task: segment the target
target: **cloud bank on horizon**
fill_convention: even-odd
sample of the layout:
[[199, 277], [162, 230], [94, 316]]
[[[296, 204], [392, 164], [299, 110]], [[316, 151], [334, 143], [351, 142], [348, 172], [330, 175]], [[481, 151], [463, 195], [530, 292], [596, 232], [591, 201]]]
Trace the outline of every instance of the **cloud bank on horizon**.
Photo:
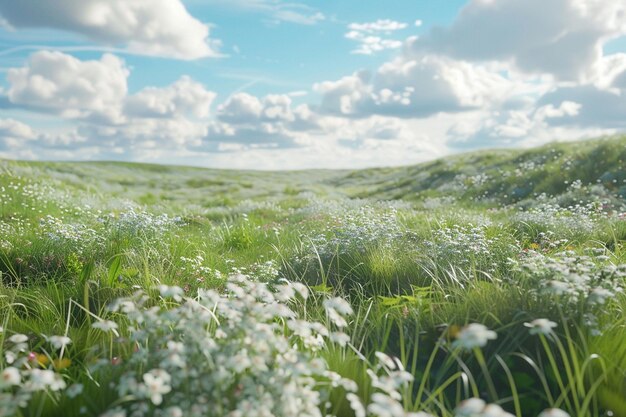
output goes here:
[[174, 163], [229, 168], [277, 169], [286, 168], [347, 168], [409, 164], [464, 150], [498, 147], [527, 147], [555, 140], [570, 140], [618, 133], [626, 129], [626, 0], [470, 0], [466, 2], [397, 2], [393, 10], [377, 9], [355, 1], [335, 2], [333, 6], [267, 0], [207, 1], [187, 0], [0, 0], [0, 157], [25, 159], [120, 160]]

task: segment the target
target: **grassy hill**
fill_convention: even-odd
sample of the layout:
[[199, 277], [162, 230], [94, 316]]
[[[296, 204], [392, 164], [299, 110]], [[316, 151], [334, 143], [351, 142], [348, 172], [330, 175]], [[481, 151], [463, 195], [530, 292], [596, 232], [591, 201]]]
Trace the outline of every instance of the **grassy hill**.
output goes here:
[[114, 162], [0, 162], [0, 415], [45, 416], [193, 415], [250, 415], [236, 408], [252, 405], [271, 416], [307, 415], [303, 408], [341, 417], [355, 417], [355, 409], [394, 410], [393, 416], [408, 417], [408, 410], [444, 417], [468, 415], [463, 408], [478, 404], [484, 415], [535, 417], [548, 408], [559, 408], [576, 417], [626, 416], [626, 197], [626, 137], [550, 145], [534, 149], [473, 152], [413, 166], [349, 171], [317, 170], [282, 172], [235, 171]]
[[307, 193], [326, 198], [368, 198], [378, 200], [402, 200], [416, 202], [456, 201], [469, 204], [506, 205], [534, 199], [542, 193], [551, 197], [576, 198], [574, 191], [586, 186], [589, 192], [604, 193], [607, 198], [617, 197], [626, 198], [626, 137], [566, 143], [555, 143], [528, 150], [493, 150], [473, 152], [406, 167], [368, 169], [351, 171], [316, 170], [268, 172], [260, 171], [236, 171], [147, 164], [108, 162], [25, 162], [1, 161], [0, 168], [5, 172], [15, 172], [26, 178], [45, 179], [69, 190], [83, 191], [99, 196], [128, 199], [147, 205], [170, 205], [177, 202], [187, 205], [198, 205], [206, 207], [236, 203], [245, 200], [279, 200]]

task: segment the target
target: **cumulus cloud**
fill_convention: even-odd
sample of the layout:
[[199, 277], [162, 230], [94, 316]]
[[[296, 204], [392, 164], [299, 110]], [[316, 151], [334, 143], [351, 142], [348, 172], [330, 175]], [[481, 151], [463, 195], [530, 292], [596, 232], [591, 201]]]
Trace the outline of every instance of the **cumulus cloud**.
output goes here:
[[111, 46], [124, 47], [135, 53], [162, 56], [183, 59], [194, 59], [216, 55], [216, 42], [209, 38], [209, 26], [190, 15], [180, 0], [28, 0], [0, 0], [0, 13], [6, 22], [16, 28], [51, 28], [78, 33], [94, 41]]
[[[370, 70], [360, 70], [346, 76], [316, 83], [313, 88], [319, 98], [302, 105], [306, 92], [257, 96], [242, 92], [217, 100], [215, 92], [185, 75], [171, 85], [145, 88], [130, 95], [127, 90], [128, 68], [121, 59], [107, 53], [98, 60], [80, 60], [59, 52], [36, 52], [22, 67], [8, 70], [4, 102], [0, 104], [59, 116], [73, 125], [68, 131], [43, 133], [13, 119], [0, 119], [0, 156], [26, 148], [49, 156], [64, 155], [74, 146], [81, 155], [161, 161], [202, 163], [202, 158], [210, 158], [213, 166], [249, 168], [357, 167], [415, 162], [463, 149], [500, 146], [531, 146], [559, 138], [571, 139], [626, 130], [626, 53], [603, 54], [605, 42], [624, 33], [624, 0], [555, 0], [547, 3], [539, 0], [471, 0], [450, 26], [427, 31], [421, 38], [411, 36], [403, 42], [394, 38], [404, 30], [414, 30], [417, 25], [387, 20], [349, 24], [346, 37], [358, 43], [354, 52], [371, 54], [387, 49], [399, 49], [399, 54]], [[240, 0], [228, 6], [244, 7], [269, 15], [273, 20], [315, 24], [315, 9], [273, 0]], [[116, 39], [108, 43], [130, 45], [130, 41]], [[0, 0], [0, 11], [8, 3]]]
[[419, 59], [410, 59], [400, 57], [384, 64], [373, 74], [366, 72], [359, 72], [336, 81], [328, 81], [315, 84], [314, 89], [322, 95], [321, 110], [336, 114], [355, 117], [366, 117], [373, 114], [393, 115], [400, 117], [423, 117], [442, 112], [454, 112], [488, 106], [504, 101], [510, 96], [511, 92], [521, 86], [499, 74], [482, 66], [443, 57], [427, 55]]
[[13, 119], [0, 119], [0, 137], [4, 139], [26, 140], [30, 140], [35, 139], [36, 135], [32, 128], [24, 123]]
[[6, 93], [11, 104], [27, 108], [59, 114], [64, 117], [75, 118], [100, 117], [110, 121], [118, 120], [121, 116], [120, 106], [127, 93], [127, 79], [129, 72], [122, 61], [114, 55], [106, 54], [99, 60], [82, 61], [69, 55], [58, 52], [40, 51], [32, 55], [24, 67], [9, 69], [7, 73], [8, 89]]
[[192, 80], [189, 76], [183, 76], [177, 82], [165, 87], [147, 87], [127, 98], [125, 104], [125, 114], [132, 117], [138, 117], [169, 118], [177, 116], [192, 116], [200, 118], [207, 117], [209, 114], [211, 105], [217, 94], [208, 90], [201, 84]]
[[162, 87], [147, 87], [134, 94], [128, 94], [127, 81], [130, 72], [121, 59], [106, 53], [98, 60], [82, 61], [72, 56], [59, 52], [40, 51], [32, 55], [23, 67], [9, 69], [7, 73], [8, 88], [5, 93], [8, 105], [32, 111], [57, 115], [76, 124], [77, 128], [56, 134], [35, 133], [29, 127], [14, 120], [4, 120], [0, 126], [0, 135], [5, 139], [5, 143], [28, 139], [33, 141], [32, 146], [59, 150], [72, 146], [118, 149], [142, 148], [146, 149], [161, 148], [173, 149], [177, 147], [198, 146], [207, 134], [212, 103], [217, 95], [186, 75], [170, 85]]
[[456, 149], [471, 149], [489, 147], [498, 147], [525, 146], [534, 145], [557, 139], [579, 138], [598, 133], [599, 129], [589, 129], [567, 130], [554, 128], [554, 120], [574, 120], [579, 114], [583, 106], [579, 103], [571, 101], [563, 101], [558, 104], [531, 105], [523, 109], [510, 110], [504, 111], [500, 110], [480, 113], [477, 117], [469, 122], [452, 124], [447, 134], [451, 148]]
[[603, 1], [593, 0], [511, 0], [504, 1], [471, 0], [461, 11], [454, 22], [448, 27], [436, 28], [418, 42], [413, 43], [413, 52], [417, 54], [430, 53], [444, 54], [459, 59], [475, 61], [510, 61], [519, 69], [527, 72], [548, 73], [561, 80], [581, 80], [588, 76], [602, 56], [602, 46], [608, 40], [626, 33], [626, 0]]
[[402, 41], [395, 39], [383, 38], [382, 35], [390, 36], [393, 32], [405, 29], [408, 25], [404, 23], [387, 19], [380, 19], [376, 21], [365, 23], [352, 23], [347, 26], [349, 30], [345, 35], [346, 38], [358, 42], [358, 47], [350, 52], [356, 54], [370, 55], [388, 49], [398, 49], [403, 45]]
[[251, 146], [278, 147], [302, 146], [304, 136], [301, 132], [319, 131], [321, 128], [319, 116], [306, 104], [294, 106], [290, 94], [272, 94], [261, 98], [245, 93], [235, 93], [218, 106], [216, 112], [217, 120], [211, 124], [207, 142], [215, 145], [223, 141]]
[[580, 108], [574, 117], [554, 119], [550, 121], [550, 125], [559, 126], [568, 125], [582, 127], [626, 128], [626, 90], [602, 89], [592, 85], [582, 85], [578, 86], [560, 87], [541, 97], [538, 103], [541, 106], [553, 106], [560, 102], [567, 101], [575, 102], [580, 104]]

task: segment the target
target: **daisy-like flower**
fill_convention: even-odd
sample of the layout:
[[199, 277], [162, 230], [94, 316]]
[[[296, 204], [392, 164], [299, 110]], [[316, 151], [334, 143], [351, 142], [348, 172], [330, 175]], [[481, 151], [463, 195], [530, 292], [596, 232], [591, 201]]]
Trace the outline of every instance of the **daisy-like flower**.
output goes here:
[[560, 281], [553, 280], [549, 282], [548, 281], [547, 291], [556, 295], [561, 295], [566, 293], [570, 291], [568, 284]]
[[557, 327], [557, 323], [544, 318], [536, 319], [529, 323], [524, 323], [524, 326], [530, 328], [529, 333], [532, 335], [540, 334], [547, 335], [551, 333], [553, 328]]
[[109, 320], [100, 320], [92, 324], [92, 327], [101, 330], [105, 332], [115, 332], [118, 327], [117, 323], [114, 322]]
[[147, 395], [154, 405], [160, 405], [163, 400], [163, 394], [168, 394], [171, 390], [169, 383], [171, 378], [167, 372], [159, 369], [155, 369], [143, 375], [143, 380]]
[[24, 343], [28, 341], [28, 337], [26, 335], [22, 334], [14, 334], [8, 338], [8, 341], [14, 344], [20, 344]]
[[65, 346], [69, 345], [72, 342], [70, 338], [66, 336], [49, 336], [47, 340], [56, 350], [61, 349]]
[[497, 338], [497, 332], [490, 330], [482, 324], [478, 323], [471, 323], [460, 330], [456, 337], [457, 339], [453, 345], [462, 347], [462, 348], [470, 350], [477, 347], [484, 347], [489, 340], [493, 340]]
[[41, 391], [49, 388], [52, 391], [58, 391], [64, 389], [66, 386], [65, 381], [61, 377], [50, 370], [32, 369], [30, 372], [30, 378], [24, 386], [27, 390], [32, 392], [37, 391]]
[[376, 358], [378, 359], [379, 363], [383, 364], [387, 369], [391, 370], [395, 370], [398, 366], [395, 359], [382, 352], [377, 351], [375, 354]]
[[551, 408], [543, 411], [537, 416], [540, 417], [570, 417], [570, 415], [566, 412], [560, 409], [555, 408]]
[[334, 298], [325, 300], [324, 303], [324, 307], [327, 309], [332, 309], [336, 311], [343, 316], [351, 315], [353, 313], [353, 309], [347, 301], [339, 297]]
[[309, 291], [307, 286], [301, 283], [294, 282], [291, 285], [298, 294], [305, 300], [307, 299], [309, 295]]
[[14, 367], [6, 367], [0, 375], [0, 387], [5, 386], [14, 386], [19, 385], [21, 381], [21, 377], [20, 373], [18, 369]]
[[479, 398], [470, 398], [465, 400], [458, 404], [454, 411], [456, 417], [466, 417], [477, 415], [483, 412], [486, 406], [485, 401]]
[[588, 300], [590, 303], [599, 304], [604, 304], [607, 299], [612, 297], [614, 294], [610, 291], [606, 289], [599, 287], [592, 290], [589, 295]]
[[515, 417], [514, 415], [504, 410], [500, 405], [496, 404], [487, 404], [482, 412], [481, 417]]
[[184, 294], [184, 292], [182, 288], [176, 286], [158, 285], [158, 289], [160, 293], [163, 298], [172, 298], [176, 301], [181, 301]]
[[401, 404], [397, 401], [388, 396], [381, 393], [375, 393], [371, 395], [372, 401], [367, 407], [367, 411], [372, 414], [379, 417], [394, 417], [403, 416], [406, 414], [404, 409]]
[[352, 393], [348, 393], [346, 396], [350, 404], [351, 409], [354, 411], [356, 417], [366, 417], [366, 411], [360, 399], [356, 394]]

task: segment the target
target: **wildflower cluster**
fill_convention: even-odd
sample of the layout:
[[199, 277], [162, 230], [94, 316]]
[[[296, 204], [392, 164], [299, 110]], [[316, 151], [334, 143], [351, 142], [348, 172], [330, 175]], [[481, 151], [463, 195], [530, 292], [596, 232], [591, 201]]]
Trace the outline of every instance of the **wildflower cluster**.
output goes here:
[[566, 231], [570, 235], [578, 233], [591, 233], [597, 225], [600, 219], [606, 218], [606, 214], [602, 210], [601, 205], [596, 203], [580, 204], [576, 204], [564, 207], [554, 203], [546, 202], [519, 213], [514, 217], [518, 222], [533, 225], [537, 225], [552, 231]]
[[108, 223], [112, 220], [111, 227], [119, 232], [133, 236], [135, 235], [148, 236], [166, 232], [177, 226], [183, 225], [183, 220], [179, 217], [172, 217], [164, 213], [157, 215], [144, 211], [137, 210], [132, 207], [130, 207], [121, 212], [117, 218], [107, 217], [102, 217], [101, 222]]
[[572, 251], [564, 251], [550, 256], [534, 251], [526, 251], [522, 256], [517, 268], [525, 272], [528, 279], [538, 293], [549, 294], [560, 296], [562, 302], [568, 302], [577, 303], [584, 300], [589, 304], [603, 304], [614, 295], [623, 291], [623, 282], [626, 275], [626, 265], [617, 265], [600, 263], [596, 262], [605, 258], [600, 255], [593, 257], [586, 255], [579, 255]]
[[332, 379], [351, 391], [355, 390], [354, 383], [339, 377], [328, 371], [324, 361], [313, 354], [327, 344], [346, 343], [346, 336], [339, 330], [344, 326], [351, 309], [344, 300], [332, 299], [327, 301], [326, 309], [332, 323], [330, 327], [318, 322], [309, 322], [297, 317], [288, 304], [308, 297], [308, 288], [297, 284], [278, 285], [275, 292], [270, 291], [266, 284], [254, 282], [241, 274], [229, 278], [226, 296], [211, 290], [199, 290], [198, 297], [181, 299], [182, 291], [175, 291], [176, 287], [160, 287], [162, 297], [183, 301], [171, 310], [148, 306], [148, 297], [140, 293], [131, 298], [117, 301], [112, 309], [123, 313], [131, 323], [131, 339], [136, 352], [125, 360], [126, 371], [118, 384], [119, 395], [130, 400], [123, 408], [132, 416], [169, 415], [202, 416], [206, 415], [251, 416], [321, 416], [320, 407], [325, 394], [317, 381]]
[[67, 385], [65, 380], [61, 374], [55, 371], [66, 368], [69, 360], [63, 358], [63, 349], [72, 342], [67, 336], [52, 336], [47, 338], [51, 354], [36, 353], [29, 350], [29, 339], [25, 334], [16, 333], [7, 338], [4, 347], [0, 346], [0, 351], [3, 355], [0, 359], [0, 417], [6, 417], [15, 416], [20, 408], [26, 407], [33, 396], [40, 393], [46, 393], [51, 396], [58, 396], [60, 391], [64, 390]]
[[85, 249], [93, 244], [104, 244], [104, 237], [95, 230], [83, 224], [72, 224], [64, 222], [62, 219], [48, 215], [40, 219], [40, 227], [46, 238], [58, 243], [72, 245], [72, 247], [80, 251], [84, 251]]
[[353, 251], [361, 252], [374, 247], [391, 247], [409, 235], [399, 222], [396, 208], [379, 211], [369, 206], [363, 206], [355, 210], [344, 213], [344, 215], [335, 217], [325, 231], [312, 239], [317, 251], [321, 255], [332, 255], [336, 253], [344, 254]]
[[445, 259], [446, 263], [467, 271], [473, 267], [484, 272], [493, 272], [498, 266], [496, 259], [500, 257], [500, 252], [507, 249], [498, 237], [488, 237], [487, 232], [488, 224], [480, 225], [467, 224], [469, 225], [455, 225], [434, 230], [432, 240], [423, 241], [424, 250], [421, 254], [432, 259]]

